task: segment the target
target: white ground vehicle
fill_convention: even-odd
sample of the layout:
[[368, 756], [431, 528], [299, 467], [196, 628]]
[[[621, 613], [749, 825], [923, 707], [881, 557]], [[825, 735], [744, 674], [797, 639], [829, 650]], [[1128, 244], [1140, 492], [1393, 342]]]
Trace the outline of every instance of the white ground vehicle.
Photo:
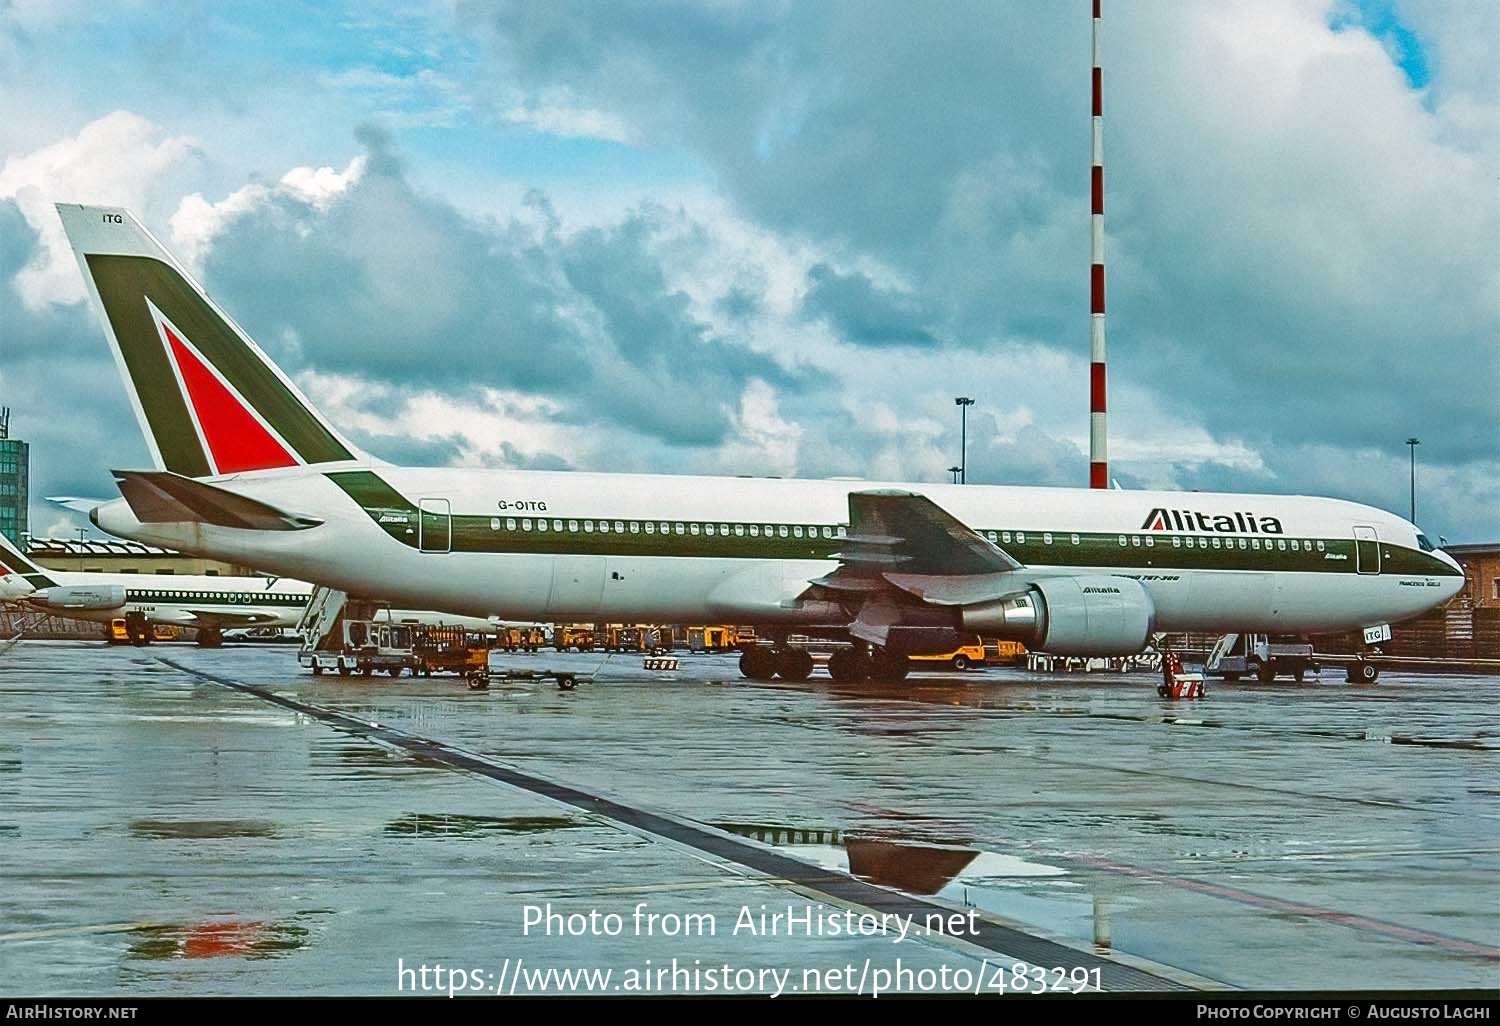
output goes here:
[[1309, 671], [1316, 675], [1322, 667], [1314, 657], [1313, 646], [1304, 639], [1293, 635], [1227, 634], [1220, 637], [1205, 661], [1205, 672], [1233, 681], [1245, 676], [1253, 676], [1263, 682], [1271, 682], [1279, 676], [1290, 676], [1301, 682]]

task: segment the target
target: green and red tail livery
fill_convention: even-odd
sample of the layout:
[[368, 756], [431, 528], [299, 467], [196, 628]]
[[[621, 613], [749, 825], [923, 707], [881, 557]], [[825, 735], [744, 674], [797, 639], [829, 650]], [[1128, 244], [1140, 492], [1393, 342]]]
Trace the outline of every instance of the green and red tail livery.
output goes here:
[[336, 432], [268, 358], [129, 212], [110, 208], [58, 204], [58, 210], [110, 342], [158, 468], [194, 478], [313, 464], [338, 463], [366, 458]]

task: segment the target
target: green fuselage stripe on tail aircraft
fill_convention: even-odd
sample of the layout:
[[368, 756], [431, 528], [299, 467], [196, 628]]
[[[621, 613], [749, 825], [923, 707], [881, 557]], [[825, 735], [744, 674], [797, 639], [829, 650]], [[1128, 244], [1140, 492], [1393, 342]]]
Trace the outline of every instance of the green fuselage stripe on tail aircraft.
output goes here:
[[[838, 524], [722, 521], [694, 522], [665, 518], [648, 522], [546, 514], [490, 516], [457, 514], [451, 517], [452, 552], [770, 559], [831, 559], [845, 544], [839, 533], [848, 527]], [[1104, 533], [1023, 531], [995, 527], [975, 529], [1021, 562], [1031, 566], [1153, 568], [1164, 570], [1234, 570], [1357, 573], [1354, 539], [1191, 535], [1178, 533]], [[328, 474], [390, 537], [412, 548], [419, 548], [419, 509], [372, 471], [349, 471]], [[1440, 560], [1417, 550], [1382, 542], [1382, 573], [1451, 576], [1456, 572]], [[430, 523], [423, 525], [430, 539], [442, 520], [427, 514]]]

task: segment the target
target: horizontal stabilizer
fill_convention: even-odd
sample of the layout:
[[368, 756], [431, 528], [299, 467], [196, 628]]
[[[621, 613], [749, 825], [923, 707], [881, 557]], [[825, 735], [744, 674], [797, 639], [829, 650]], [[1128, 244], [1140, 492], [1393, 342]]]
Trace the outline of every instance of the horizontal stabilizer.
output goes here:
[[90, 512], [95, 508], [113, 500], [107, 499], [95, 499], [72, 496], [57, 496], [53, 497], [45, 497], [45, 501], [54, 506], [74, 512], [86, 514]]
[[167, 471], [113, 471], [121, 492], [132, 512], [143, 523], [200, 523], [229, 528], [282, 531], [307, 529], [323, 523], [320, 519], [290, 513], [227, 490]]

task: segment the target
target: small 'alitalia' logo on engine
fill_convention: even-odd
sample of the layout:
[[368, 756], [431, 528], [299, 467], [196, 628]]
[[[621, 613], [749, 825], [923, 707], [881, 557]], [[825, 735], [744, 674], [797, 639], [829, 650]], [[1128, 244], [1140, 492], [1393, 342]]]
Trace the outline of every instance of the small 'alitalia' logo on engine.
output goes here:
[[1140, 530], [1151, 531], [1197, 531], [1214, 532], [1284, 534], [1283, 526], [1278, 518], [1239, 511], [1228, 514], [1214, 514], [1185, 509], [1177, 510], [1158, 507], [1148, 513]]

